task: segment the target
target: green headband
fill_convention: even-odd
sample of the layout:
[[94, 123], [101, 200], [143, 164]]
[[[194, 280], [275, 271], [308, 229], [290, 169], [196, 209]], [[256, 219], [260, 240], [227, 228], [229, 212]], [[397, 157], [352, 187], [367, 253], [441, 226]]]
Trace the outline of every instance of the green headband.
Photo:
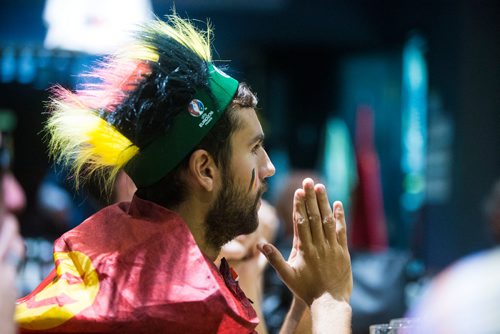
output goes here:
[[138, 188], [151, 185], [158, 181], [179, 164], [191, 150], [195, 148], [208, 133], [223, 113], [234, 97], [238, 87], [238, 81], [227, 75], [211, 63], [208, 63], [208, 89], [200, 89], [196, 91], [194, 98], [189, 104], [184, 112], [178, 113], [167, 132], [153, 140], [150, 144], [140, 150], [138, 154], [132, 158], [126, 166], [125, 170], [135, 183]]

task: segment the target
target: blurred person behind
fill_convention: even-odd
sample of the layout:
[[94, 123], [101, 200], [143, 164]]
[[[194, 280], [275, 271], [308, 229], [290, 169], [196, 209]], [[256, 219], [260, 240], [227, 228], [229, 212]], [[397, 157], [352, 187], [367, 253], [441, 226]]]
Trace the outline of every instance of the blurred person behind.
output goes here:
[[456, 262], [434, 278], [425, 292], [421, 299], [409, 313], [409, 317], [417, 319], [417, 327], [413, 332], [418, 333], [447, 333], [460, 334], [464, 333], [487, 334], [500, 333], [500, 245], [495, 248], [470, 255]]
[[14, 156], [14, 151], [13, 132], [16, 126], [17, 120], [15, 114], [10, 110], [4, 110], [0, 109], [0, 166], [2, 175], [1, 182], [1, 186], [0, 190], [3, 194], [2, 200], [3, 210], [4, 210], [12, 214], [18, 214], [22, 212], [26, 205], [26, 195], [20, 184], [13, 173], [11, 169]]
[[16, 270], [21, 260], [24, 248], [22, 239], [19, 233], [19, 229], [17, 220], [14, 215], [7, 214], [3, 214], [0, 218], [0, 273], [1, 277], [0, 282], [0, 325], [2, 329], [2, 334], [10, 334], [16, 333], [16, 328], [14, 320], [15, 301], [18, 296], [16, 284]]
[[131, 200], [136, 189], [134, 183], [124, 172], [120, 172], [116, 178], [112, 193], [108, 195], [103, 194], [96, 183], [88, 182], [83, 188], [78, 190], [71, 184], [72, 180], [70, 173], [60, 165], [54, 165], [49, 169], [41, 183], [37, 195], [37, 211], [39, 215], [39, 224], [36, 234], [24, 238], [26, 246], [26, 257], [18, 275], [18, 285], [21, 295], [26, 295], [35, 289], [50, 272], [53, 268], [53, 242], [63, 233], [75, 227], [96, 212], [108, 205]]
[[133, 182], [124, 172], [120, 172], [116, 178], [112, 192], [110, 195], [103, 194], [101, 186], [91, 180], [87, 181], [80, 189], [76, 189], [73, 183], [74, 179], [69, 170], [60, 164], [54, 164], [47, 172], [38, 190], [37, 197], [37, 207], [44, 226], [43, 236], [52, 242], [63, 233], [75, 227], [96, 212], [108, 205], [124, 201], [131, 201], [136, 188]]
[[460, 259], [433, 278], [430, 284], [419, 301], [409, 313], [409, 317], [417, 318], [417, 327], [411, 333], [446, 333], [463, 334], [467, 333], [484, 334], [500, 333], [500, 178], [493, 185], [485, 201], [484, 212], [496, 244], [492, 249], [480, 251]]
[[2, 334], [11, 334], [16, 333], [16, 327], [14, 320], [15, 301], [17, 297], [16, 276], [16, 271], [23, 256], [24, 248], [23, 241], [19, 233], [19, 228], [17, 219], [14, 214], [24, 208], [25, 204], [25, 196], [22, 188], [10, 169], [13, 153], [13, 146], [11, 134], [15, 126], [15, 116], [9, 111], [2, 110], [0, 113], [0, 278], [0, 324]]

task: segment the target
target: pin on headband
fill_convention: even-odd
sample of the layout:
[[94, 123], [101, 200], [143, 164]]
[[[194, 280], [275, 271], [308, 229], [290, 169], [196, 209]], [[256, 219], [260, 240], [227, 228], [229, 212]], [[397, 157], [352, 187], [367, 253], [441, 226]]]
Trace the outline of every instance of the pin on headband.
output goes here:
[[198, 89], [186, 109], [176, 116], [171, 126], [166, 132], [155, 139], [148, 145], [140, 150], [138, 154], [131, 159], [125, 167], [125, 170], [139, 188], [154, 184], [162, 178], [182, 161], [191, 150], [195, 148], [208, 133], [219, 119], [236, 94], [239, 82], [226, 74], [211, 63], [208, 63], [208, 89]]

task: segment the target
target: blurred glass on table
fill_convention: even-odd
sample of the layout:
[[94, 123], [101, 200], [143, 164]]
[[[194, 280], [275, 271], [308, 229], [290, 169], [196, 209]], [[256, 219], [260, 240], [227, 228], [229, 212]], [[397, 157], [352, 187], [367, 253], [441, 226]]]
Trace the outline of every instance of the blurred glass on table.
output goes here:
[[387, 324], [374, 324], [369, 327], [369, 334], [403, 334], [418, 333], [418, 321], [413, 318], [397, 318], [392, 320]]
[[386, 334], [390, 333], [391, 327], [389, 324], [373, 324], [375, 325], [370, 325], [369, 330], [369, 334]]

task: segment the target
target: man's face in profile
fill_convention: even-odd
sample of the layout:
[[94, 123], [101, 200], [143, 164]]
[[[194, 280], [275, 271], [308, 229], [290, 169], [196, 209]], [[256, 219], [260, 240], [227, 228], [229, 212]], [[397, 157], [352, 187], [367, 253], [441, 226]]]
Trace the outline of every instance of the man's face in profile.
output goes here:
[[252, 233], [258, 227], [258, 211], [262, 195], [266, 190], [265, 179], [273, 175], [275, 170], [263, 146], [264, 135], [261, 126], [254, 109], [250, 108], [244, 108], [236, 111], [240, 126], [232, 135], [230, 139], [231, 155], [230, 162], [227, 169], [222, 171], [222, 185], [212, 208], [206, 217], [207, 229], [207, 241], [218, 248], [238, 235]]

